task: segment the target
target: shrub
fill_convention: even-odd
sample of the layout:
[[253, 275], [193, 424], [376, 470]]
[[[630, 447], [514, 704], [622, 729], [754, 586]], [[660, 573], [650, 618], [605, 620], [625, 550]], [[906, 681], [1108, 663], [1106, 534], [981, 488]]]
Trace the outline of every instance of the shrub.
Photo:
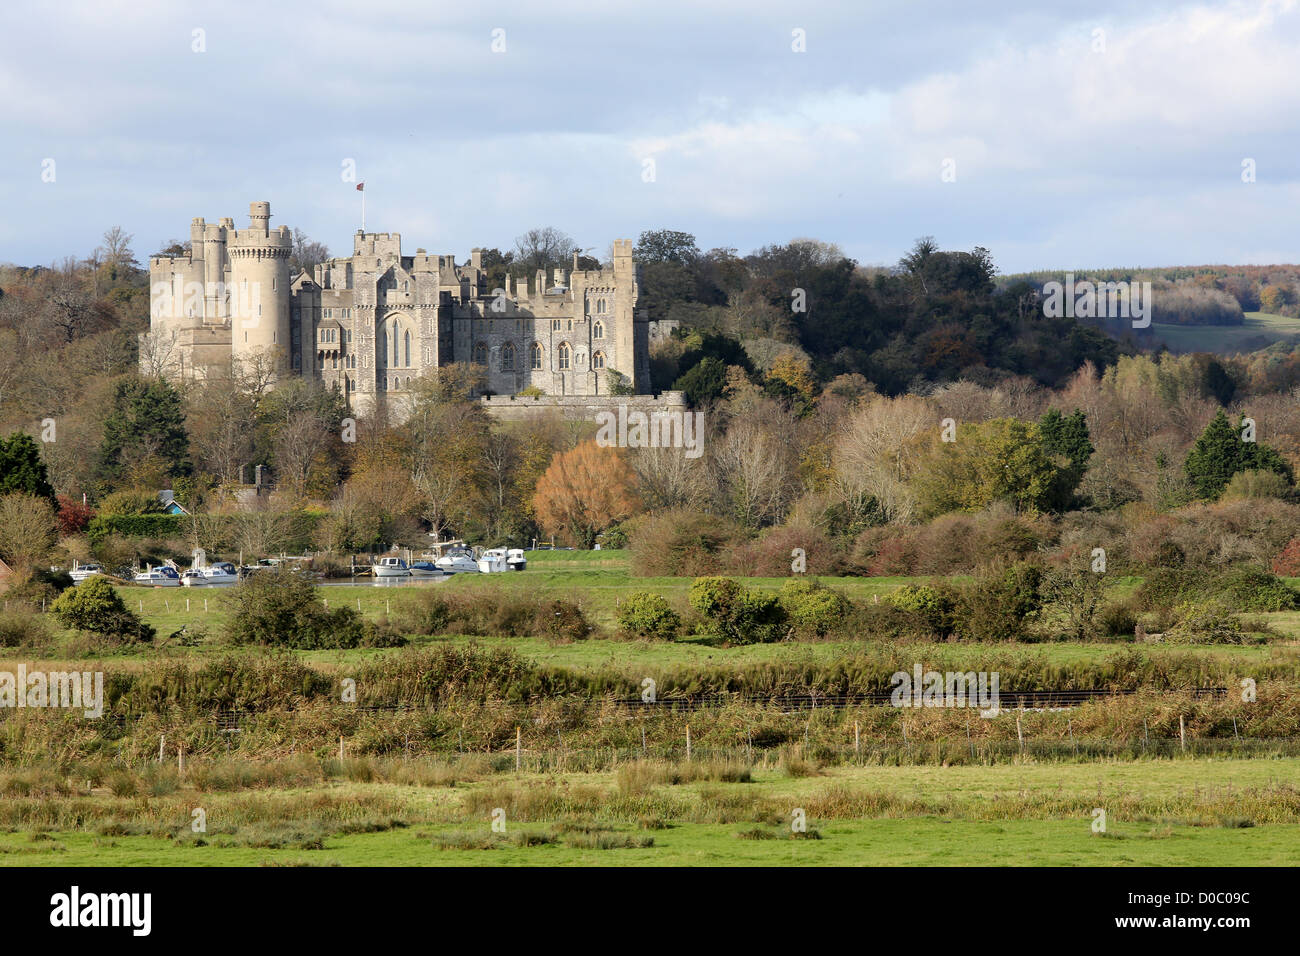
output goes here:
[[1300, 537], [1293, 537], [1272, 562], [1272, 570], [1274, 574], [1289, 577], [1295, 577], [1300, 576]]
[[731, 579], [718, 577], [700, 577], [692, 583], [689, 594], [690, 605], [704, 617], [706, 635], [734, 644], [764, 643], [779, 640], [785, 636], [785, 614], [777, 596], [748, 589]]
[[813, 580], [790, 580], [783, 586], [780, 597], [781, 604], [790, 621], [800, 633], [821, 637], [844, 626], [852, 605], [844, 595]]
[[1241, 626], [1225, 606], [1217, 601], [1183, 603], [1176, 609], [1177, 621], [1176, 625], [1164, 633], [1164, 640], [1169, 643], [1190, 644], [1240, 644], [1245, 641]]
[[0, 647], [15, 648], [35, 648], [43, 646], [49, 641], [49, 631], [44, 620], [39, 614], [27, 609], [13, 609], [0, 612]]
[[931, 634], [945, 638], [952, 634], [955, 628], [958, 599], [955, 591], [948, 585], [905, 585], [888, 594], [886, 600], [894, 606], [912, 615], [918, 624]]
[[734, 525], [719, 517], [681, 508], [661, 512], [638, 523], [629, 541], [632, 569], [635, 574], [645, 576], [696, 576], [717, 573], [725, 568], [730, 552], [743, 540], [743, 535]]
[[542, 634], [548, 641], [555, 644], [568, 643], [586, 639], [592, 633], [592, 628], [578, 605], [567, 601], [556, 599], [542, 605], [540, 619]]
[[530, 595], [497, 594], [490, 597], [477, 594], [444, 595], [427, 591], [404, 603], [397, 615], [397, 628], [403, 632], [425, 635], [452, 633], [488, 636], [541, 637], [554, 642], [565, 643], [589, 637], [594, 629], [577, 604], [569, 601], [546, 599]]
[[617, 619], [620, 632], [625, 636], [644, 639], [674, 640], [678, 635], [681, 624], [680, 616], [674, 611], [667, 600], [660, 595], [646, 591], [636, 591], [625, 598], [619, 605]]
[[51, 606], [51, 612], [63, 626], [125, 641], [152, 641], [155, 635], [154, 628], [143, 623], [137, 615], [128, 609], [115, 588], [103, 577], [93, 576], [76, 587], [65, 590]]
[[232, 588], [224, 598], [232, 612], [226, 631], [227, 639], [236, 644], [252, 643], [301, 649], [337, 648], [354, 648], [360, 645], [366, 631], [358, 611], [345, 606], [329, 609], [319, 600], [317, 587], [300, 575], [287, 570], [259, 571]]
[[1110, 637], [1134, 637], [1139, 618], [1136, 612], [1129, 602], [1112, 602], [1104, 605], [1097, 613], [1095, 621], [1097, 631], [1102, 635]]
[[1229, 570], [1223, 574], [1215, 584], [1214, 590], [1218, 591], [1231, 607], [1239, 611], [1263, 612], [1293, 610], [1300, 606], [1300, 594], [1280, 580], [1276, 575], [1262, 568], [1249, 566]]

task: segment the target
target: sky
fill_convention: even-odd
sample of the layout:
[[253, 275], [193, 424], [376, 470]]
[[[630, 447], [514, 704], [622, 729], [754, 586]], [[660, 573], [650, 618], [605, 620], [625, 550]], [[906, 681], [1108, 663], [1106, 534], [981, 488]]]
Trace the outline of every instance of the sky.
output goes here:
[[108, 227], [124, 227], [140, 260], [188, 232], [191, 217], [247, 219], [249, 201], [270, 200], [274, 225], [287, 224], [347, 255], [362, 212], [354, 178], [365, 182], [366, 229], [401, 233], [405, 254], [419, 247], [465, 261], [472, 247], [507, 249], [532, 226], [554, 225], [599, 256], [617, 239], [660, 227], [693, 233], [700, 248], [731, 247], [742, 253], [803, 236], [834, 242], [863, 265], [895, 264], [919, 236], [933, 235], [943, 249], [989, 248], [1004, 274], [1034, 269], [1300, 262], [1300, 231], [1293, 219], [1300, 194], [1300, 16], [1296, 0], [1189, 3], [1025, 0], [866, 0], [844, 3], [689, 0], [456, 4], [388, 0], [218, 3], [7, 0], [0, 14], [0, 261], [34, 265], [91, 253]]

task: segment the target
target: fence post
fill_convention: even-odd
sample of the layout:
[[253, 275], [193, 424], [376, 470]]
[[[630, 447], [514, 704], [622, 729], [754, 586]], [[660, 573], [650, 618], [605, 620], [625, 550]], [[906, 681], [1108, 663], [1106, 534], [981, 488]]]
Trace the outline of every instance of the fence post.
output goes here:
[[162, 762], [164, 758], [165, 746], [165, 733], [160, 738], [159, 758], [159, 762]]
[[968, 743], [972, 760], [975, 760], [975, 752], [973, 744], [973, 739], [971, 733], [969, 718], [966, 723], [966, 730], [968, 739]]
[[1149, 748], [1149, 733], [1147, 721], [1145, 717], [1143, 722], [1144, 728], [1144, 749]]
[[1020, 752], [1023, 754], [1024, 750], [1023, 736], [1022, 732], [1021, 719], [1020, 715], [1017, 715], [1016, 724], [1017, 734]]
[[1235, 714], [1232, 719], [1233, 719], [1234, 733], [1234, 740], [1239, 740], [1238, 729]]
[[342, 761], [345, 759], [344, 754], [344, 739], [342, 734], [339, 739], [339, 760]]
[[644, 723], [643, 722], [640, 729], [641, 731], [641, 743], [643, 755], [643, 757], [646, 753], [647, 748], [646, 739], [646, 735]]
[[521, 768], [521, 729], [518, 725], [516, 728], [516, 771], [519, 772]]
[[1184, 719], [1183, 715], [1180, 714], [1179, 722], [1180, 734], [1180, 749], [1185, 751], [1186, 747], [1186, 743]]
[[689, 723], [686, 726], [686, 758], [689, 762], [691, 758], [691, 736]]
[[855, 720], [854, 725], [854, 743], [855, 755], [860, 755], [860, 733], [859, 722]]
[[179, 743], [178, 756], [178, 773], [183, 776], [184, 772], [184, 742], [183, 740]]
[[1074, 753], [1077, 757], [1078, 752], [1077, 745], [1072, 730], [1072, 720], [1067, 720], [1067, 724]]

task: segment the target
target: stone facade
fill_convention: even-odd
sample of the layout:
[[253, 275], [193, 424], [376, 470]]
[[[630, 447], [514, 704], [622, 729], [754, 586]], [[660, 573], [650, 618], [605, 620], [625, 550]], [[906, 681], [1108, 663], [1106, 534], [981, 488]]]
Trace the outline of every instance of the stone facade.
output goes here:
[[174, 377], [209, 377], [261, 357], [284, 373], [308, 376], [337, 387], [354, 410], [364, 412], [408, 394], [412, 383], [427, 371], [454, 362], [474, 362], [486, 368], [488, 395], [509, 397], [534, 387], [556, 402], [572, 397], [610, 396], [618, 383], [644, 394], [649, 388], [649, 324], [637, 310], [638, 282], [630, 239], [615, 240], [612, 267], [580, 271], [575, 253], [572, 270], [539, 271], [530, 279], [506, 279], [504, 288], [489, 288], [479, 249], [472, 250], [469, 262], [458, 265], [452, 256], [402, 253], [400, 234], [356, 232], [351, 256], [330, 259], [308, 274], [289, 275], [290, 230], [285, 225], [271, 230], [269, 202], [251, 203], [249, 230], [235, 230], [232, 220], [192, 220], [190, 255], [150, 258], [152, 314], [150, 335], [142, 340], [141, 363]]

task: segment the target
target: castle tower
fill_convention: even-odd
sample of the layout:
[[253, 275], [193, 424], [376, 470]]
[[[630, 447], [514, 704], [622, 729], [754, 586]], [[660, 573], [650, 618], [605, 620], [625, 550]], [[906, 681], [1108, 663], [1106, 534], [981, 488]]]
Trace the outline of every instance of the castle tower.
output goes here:
[[249, 359], [256, 355], [278, 353], [278, 362], [287, 364], [290, 342], [290, 292], [289, 259], [292, 242], [288, 226], [282, 226], [273, 231], [269, 227], [270, 203], [250, 202], [250, 227], [246, 230], [226, 230], [226, 253], [229, 258], [232, 289], [230, 306], [233, 356], [237, 361]]
[[631, 239], [620, 239], [613, 242], [613, 262], [615, 282], [614, 315], [615, 356], [612, 366], [625, 376], [628, 384], [637, 383], [637, 372], [635, 358], [635, 339], [634, 312], [637, 295], [636, 268], [632, 257], [633, 245]]

